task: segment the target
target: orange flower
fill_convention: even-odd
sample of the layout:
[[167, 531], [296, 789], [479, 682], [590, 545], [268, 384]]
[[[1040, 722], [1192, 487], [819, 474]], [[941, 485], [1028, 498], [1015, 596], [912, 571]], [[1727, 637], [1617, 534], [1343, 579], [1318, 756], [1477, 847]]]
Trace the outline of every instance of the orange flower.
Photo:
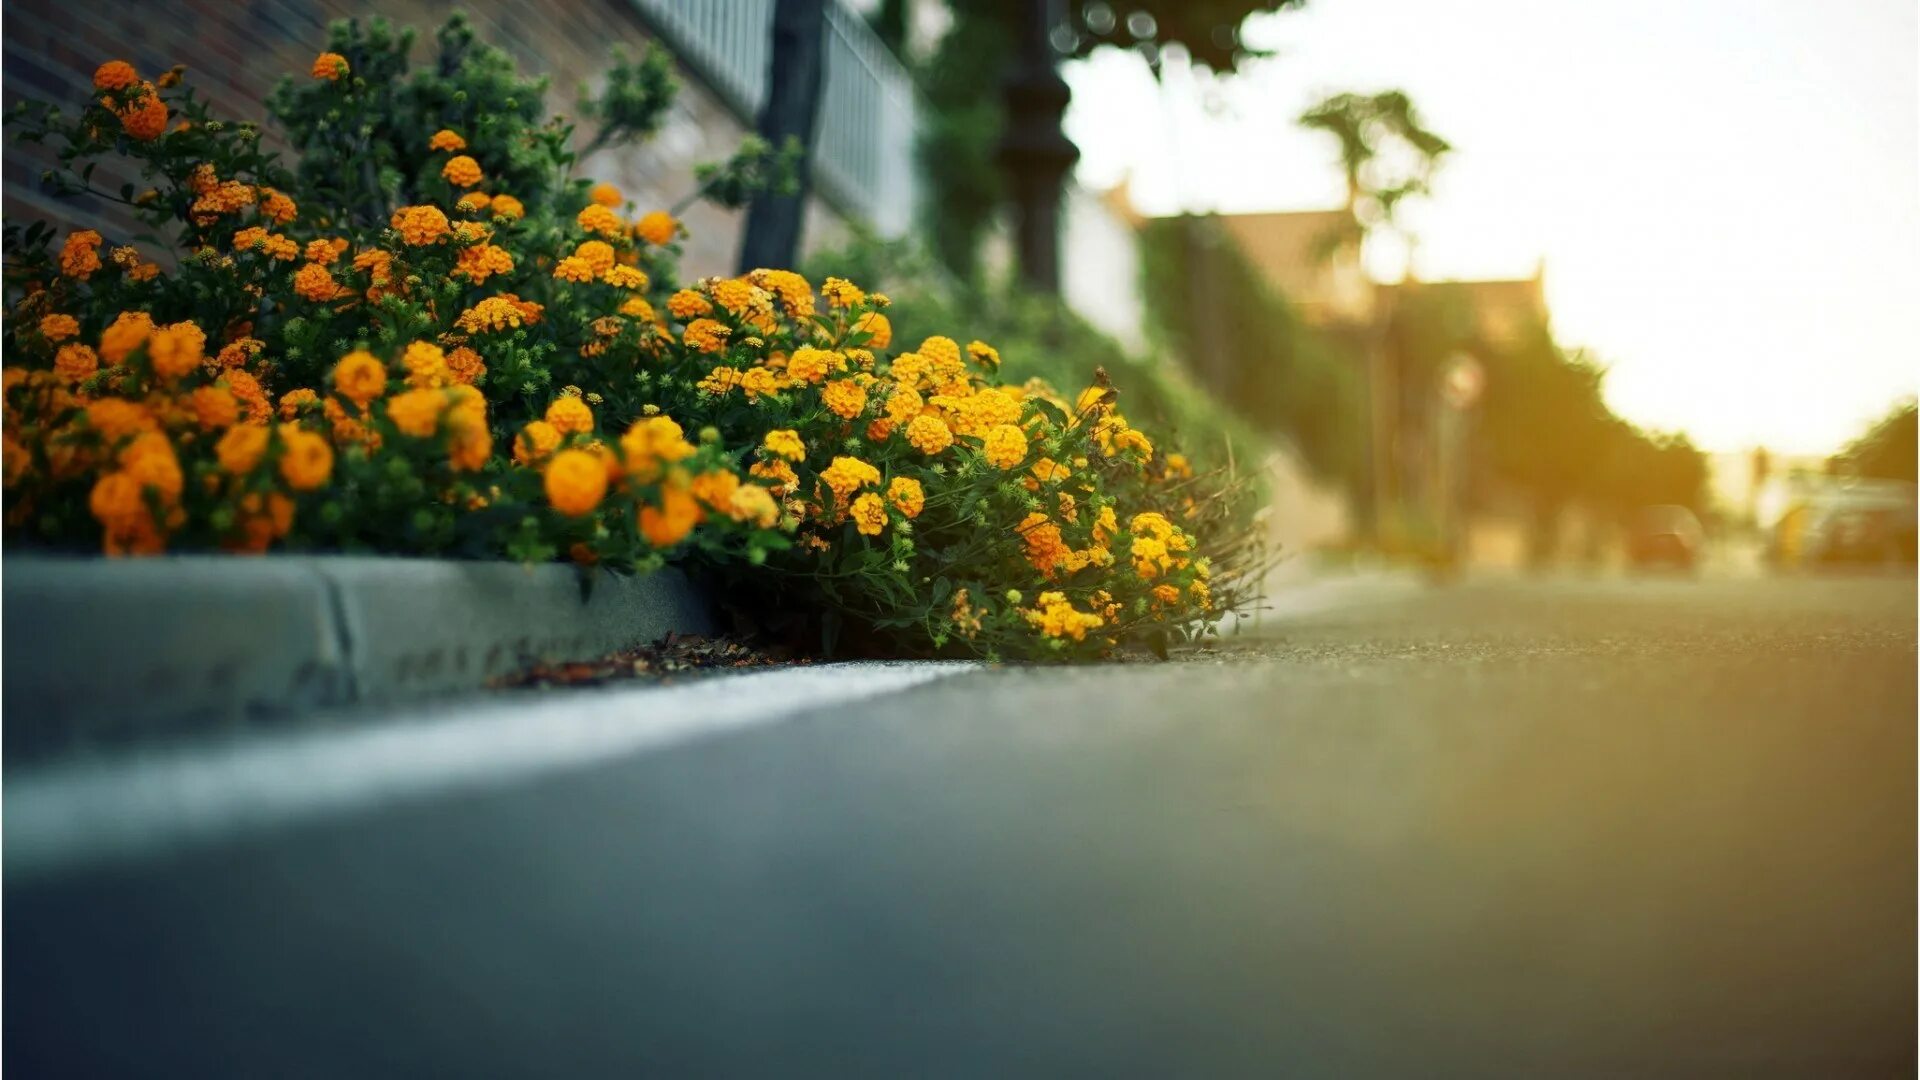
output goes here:
[[164, 133], [169, 115], [168, 109], [151, 83], [142, 82], [135, 92], [136, 96], [116, 113], [125, 131], [133, 137], [142, 141], [152, 141]]
[[293, 278], [294, 291], [299, 295], [313, 302], [325, 302], [334, 299], [341, 291], [326, 266], [318, 263], [309, 263], [296, 272]]
[[400, 232], [406, 243], [413, 246], [422, 246], [435, 243], [447, 235], [450, 229], [449, 221], [443, 212], [436, 207], [424, 205], [403, 207], [394, 211], [390, 220], [391, 227]]
[[350, 74], [350, 68], [345, 58], [339, 54], [331, 52], [322, 52], [313, 62], [310, 73], [313, 78], [330, 81], [337, 81]]
[[473, 385], [486, 374], [487, 369], [481, 355], [471, 348], [461, 346], [446, 354], [446, 363], [450, 374], [457, 384]]
[[442, 176], [457, 187], [469, 188], [479, 185], [483, 176], [482, 171], [476, 160], [466, 154], [451, 158], [442, 169]]
[[884, 349], [890, 345], [892, 338], [892, 330], [890, 322], [886, 316], [878, 312], [869, 312], [862, 316], [853, 327], [853, 332], [869, 334], [868, 338], [864, 344], [872, 349]]
[[561, 433], [591, 433], [594, 425], [593, 413], [586, 403], [578, 397], [568, 395], [557, 398], [546, 411], [544, 419]]
[[670, 548], [685, 538], [699, 522], [703, 515], [697, 500], [689, 491], [678, 487], [668, 487], [662, 490], [660, 507], [643, 506], [638, 513], [638, 528], [644, 538], [655, 548]]
[[93, 349], [83, 344], [75, 343], [62, 346], [57, 352], [54, 369], [55, 374], [64, 381], [71, 383], [81, 381], [93, 375], [98, 370], [98, 358]]
[[907, 477], [895, 477], [891, 481], [887, 490], [888, 499], [903, 515], [910, 519], [917, 517], [924, 507], [924, 490], [917, 480]]
[[564, 439], [562, 433], [550, 423], [538, 419], [526, 425], [514, 441], [513, 459], [521, 465], [533, 465], [544, 459], [555, 451]]
[[505, 218], [516, 220], [524, 217], [525, 213], [524, 207], [520, 201], [512, 196], [502, 195], [494, 195], [490, 202], [490, 207], [496, 217]]
[[40, 333], [50, 342], [57, 343], [77, 335], [80, 329], [78, 322], [74, 317], [64, 314], [51, 314], [42, 318], [39, 324]]
[[[279, 430], [284, 448], [279, 464], [281, 475], [292, 488], [299, 491], [312, 490], [322, 486], [330, 479], [334, 452], [323, 437], [290, 424], [282, 424]], [[249, 430], [237, 427], [234, 431]]]
[[208, 431], [234, 426], [239, 420], [239, 402], [231, 391], [223, 387], [196, 387], [189, 399], [198, 425]]
[[852, 419], [860, 414], [866, 405], [867, 395], [865, 389], [850, 379], [842, 379], [827, 383], [822, 392], [822, 400], [829, 410], [844, 419]]
[[591, 202], [610, 208], [618, 208], [624, 200], [618, 188], [608, 183], [600, 183], [593, 186], [588, 193]]
[[467, 143], [465, 139], [457, 133], [449, 129], [441, 129], [432, 136], [429, 141], [429, 149], [435, 151], [447, 151], [452, 152], [466, 149]]
[[580, 227], [591, 233], [596, 233], [609, 237], [617, 237], [624, 229], [617, 214], [607, 207], [596, 203], [591, 203], [579, 213], [576, 220]]
[[148, 357], [155, 373], [164, 380], [171, 381], [187, 374], [199, 366], [204, 358], [205, 333], [193, 322], [181, 322], [154, 330], [147, 341]]
[[869, 536], [878, 536], [884, 529], [887, 522], [885, 504], [877, 494], [866, 492], [853, 501], [850, 512], [851, 517], [859, 533]]
[[92, 230], [81, 230], [69, 234], [63, 244], [60, 260], [63, 275], [84, 280], [103, 266], [96, 252], [102, 242], [101, 234]]
[[363, 350], [355, 350], [341, 359], [333, 369], [332, 378], [336, 391], [362, 407], [385, 393], [388, 377], [385, 366], [371, 354]]
[[116, 91], [123, 90], [139, 82], [139, 77], [135, 69], [125, 61], [113, 60], [101, 65], [94, 74], [93, 83], [97, 90]]
[[447, 395], [442, 391], [432, 387], [406, 391], [396, 395], [387, 401], [387, 415], [401, 433], [416, 438], [430, 438], [436, 433], [440, 416], [448, 404]]
[[242, 427], [231, 427], [213, 446], [213, 455], [221, 464], [221, 471], [231, 477], [242, 477], [251, 473], [263, 455], [267, 454], [267, 429], [258, 425], [242, 425]]
[[673, 240], [679, 229], [679, 223], [669, 214], [664, 211], [656, 210], [645, 214], [635, 226], [635, 233], [651, 245], [664, 246]]
[[607, 468], [596, 455], [583, 450], [569, 449], [555, 455], [544, 470], [544, 488], [550, 505], [560, 514], [574, 518], [592, 512], [604, 498], [607, 484]]

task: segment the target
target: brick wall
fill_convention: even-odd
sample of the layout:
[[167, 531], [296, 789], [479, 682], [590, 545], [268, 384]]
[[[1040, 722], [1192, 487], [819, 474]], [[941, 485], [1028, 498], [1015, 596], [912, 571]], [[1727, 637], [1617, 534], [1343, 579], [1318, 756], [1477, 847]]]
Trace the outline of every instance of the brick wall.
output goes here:
[[[552, 82], [549, 105], [555, 112], [571, 113], [582, 79], [598, 78], [614, 42], [636, 47], [650, 36], [626, 0], [569, 0], [540, 3], [487, 0], [157, 0], [7, 0], [4, 16], [4, 103], [35, 97], [72, 110], [91, 92], [91, 73], [104, 59], [124, 58], [149, 76], [184, 62], [192, 84], [219, 115], [266, 122], [262, 98], [283, 74], [304, 74], [326, 41], [326, 25], [335, 19], [378, 14], [419, 31], [416, 60], [432, 48], [431, 33], [456, 7], [468, 13], [480, 37], [510, 51], [524, 72], [548, 74]], [[580, 166], [583, 174], [614, 182], [643, 209], [669, 206], [693, 188], [692, 165], [728, 156], [746, 130], [740, 119], [685, 71], [681, 95], [660, 134], [647, 144], [600, 152]], [[0, 210], [11, 223], [46, 217], [74, 227], [94, 227], [116, 240], [133, 231], [111, 203], [93, 199], [55, 200], [38, 191], [38, 178], [52, 160], [39, 146], [8, 144], [4, 155]], [[689, 277], [732, 272], [743, 216], [702, 203], [685, 215], [693, 235], [683, 267]], [[816, 197], [809, 208], [806, 235], [809, 248], [839, 240], [846, 232], [839, 218]], [[112, 189], [122, 181], [103, 168], [95, 183]]]

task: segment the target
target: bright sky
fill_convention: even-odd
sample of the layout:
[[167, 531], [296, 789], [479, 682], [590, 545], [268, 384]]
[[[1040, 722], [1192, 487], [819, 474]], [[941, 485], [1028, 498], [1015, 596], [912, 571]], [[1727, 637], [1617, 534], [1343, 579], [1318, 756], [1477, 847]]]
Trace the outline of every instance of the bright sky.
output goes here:
[[1279, 55], [1210, 88], [1177, 71], [1162, 92], [1135, 56], [1108, 50], [1066, 72], [1075, 92], [1066, 127], [1083, 152], [1080, 182], [1101, 189], [1131, 173], [1133, 197], [1143, 211], [1301, 209], [1339, 205], [1341, 186], [1332, 142], [1297, 130], [1292, 120], [1328, 91], [1402, 88], [1454, 148], [1430, 202], [1406, 215], [1420, 238], [1418, 269], [1424, 279], [1527, 276], [1544, 256], [1550, 307], [1562, 343], [1592, 347], [1611, 367], [1609, 401], [1623, 416], [1654, 427], [1683, 429], [1713, 450], [1764, 444], [1791, 453], [1831, 451], [1920, 382], [1920, 20], [1913, 0], [1312, 0], [1306, 10], [1253, 20], [1247, 37]]

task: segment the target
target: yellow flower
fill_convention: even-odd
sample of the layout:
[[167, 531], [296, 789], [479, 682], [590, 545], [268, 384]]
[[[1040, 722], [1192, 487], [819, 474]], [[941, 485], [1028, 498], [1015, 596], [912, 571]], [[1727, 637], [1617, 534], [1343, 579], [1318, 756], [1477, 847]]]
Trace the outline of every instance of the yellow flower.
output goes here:
[[999, 424], [989, 429], [984, 437], [983, 454], [988, 462], [1002, 469], [1010, 469], [1018, 466], [1028, 453], [1028, 443], [1022, 430], [1013, 424]]
[[731, 492], [727, 509], [728, 516], [736, 521], [749, 522], [760, 528], [770, 528], [778, 521], [779, 507], [767, 489], [756, 484], [741, 484]]
[[440, 416], [448, 404], [446, 394], [438, 388], [417, 388], [397, 394], [387, 402], [387, 415], [401, 433], [416, 438], [430, 438], [436, 433]]
[[510, 293], [486, 298], [460, 315], [455, 323], [458, 328], [469, 333], [503, 330], [539, 322], [542, 310], [538, 304], [520, 301]]
[[669, 417], [663, 415], [642, 418], [634, 423], [620, 439], [620, 448], [627, 470], [643, 482], [651, 481], [658, 473], [661, 464], [670, 464], [683, 460], [696, 452], [696, 448], [686, 440], [680, 425]]
[[331, 52], [322, 52], [313, 62], [310, 73], [313, 78], [330, 81], [337, 81], [351, 73], [345, 58], [339, 54]]
[[517, 220], [523, 218], [525, 214], [524, 206], [518, 199], [507, 195], [495, 195], [491, 200], [490, 205], [495, 217]]
[[738, 477], [726, 470], [711, 470], [700, 474], [692, 480], [690, 489], [701, 502], [711, 509], [730, 513], [732, 496], [740, 483]]
[[183, 376], [199, 367], [204, 357], [205, 333], [193, 322], [182, 322], [153, 330], [147, 341], [148, 357], [156, 375], [168, 382]]
[[1038, 628], [1046, 636], [1056, 638], [1068, 637], [1075, 641], [1083, 641], [1087, 632], [1104, 624], [1100, 616], [1075, 610], [1064, 594], [1057, 592], [1044, 592], [1037, 598], [1035, 610], [1022, 612], [1028, 622]]
[[476, 160], [469, 155], [459, 155], [450, 159], [442, 169], [442, 176], [456, 187], [465, 188], [475, 187], [482, 181], [483, 173]]
[[914, 418], [906, 427], [905, 436], [908, 442], [923, 454], [936, 455], [951, 446], [953, 439], [952, 432], [942, 420], [934, 416], [922, 415]]
[[577, 283], [591, 283], [595, 276], [592, 267], [583, 259], [576, 256], [569, 256], [559, 260], [555, 265], [553, 277], [557, 279]]
[[294, 490], [312, 490], [325, 484], [330, 478], [333, 460], [332, 450], [323, 437], [288, 424], [282, 424], [279, 431], [285, 448], [280, 460], [280, 473]]
[[863, 345], [875, 349], [885, 349], [890, 345], [892, 338], [892, 330], [890, 320], [884, 315], [877, 312], [867, 312], [854, 325], [853, 332], [869, 335]]
[[806, 451], [804, 444], [797, 432], [790, 429], [779, 429], [771, 431], [765, 436], [762, 444], [764, 449], [770, 453], [794, 461], [803, 460]]
[[890, 481], [887, 491], [889, 501], [906, 517], [910, 519], [916, 518], [921, 512], [924, 506], [924, 490], [917, 480], [907, 477], [895, 477]]
[[655, 246], [664, 246], [673, 240], [679, 229], [679, 224], [672, 216], [663, 211], [656, 210], [643, 215], [635, 227], [635, 232], [646, 242]]
[[787, 376], [795, 382], [821, 383], [834, 366], [835, 356], [831, 353], [817, 348], [802, 346], [794, 351], [787, 363]]
[[703, 353], [715, 353], [724, 349], [727, 339], [731, 332], [728, 327], [712, 319], [701, 318], [696, 319], [687, 326], [683, 335], [686, 345]]
[[1136, 536], [1130, 547], [1130, 553], [1136, 573], [1143, 579], [1151, 580], [1172, 567], [1172, 560], [1165, 543], [1151, 536]]
[[51, 314], [42, 318], [39, 324], [40, 332], [51, 342], [57, 343], [77, 335], [80, 329], [78, 321], [74, 317], [64, 314]]
[[783, 385], [772, 370], [762, 367], [753, 367], [741, 373], [740, 386], [750, 400], [778, 392]]
[[1169, 584], [1161, 584], [1156, 586], [1150, 591], [1153, 598], [1161, 605], [1173, 605], [1179, 602], [1181, 594], [1177, 587]]
[[617, 214], [607, 207], [593, 202], [577, 214], [576, 220], [581, 228], [591, 233], [596, 233], [609, 237], [618, 237], [623, 230], [623, 226]]
[[784, 496], [790, 494], [797, 489], [798, 483], [797, 475], [787, 461], [776, 459], [757, 462], [748, 469], [751, 476], [772, 482], [769, 486], [771, 493], [777, 496]]
[[1001, 359], [996, 349], [984, 342], [976, 340], [969, 343], [966, 348], [968, 356], [979, 366], [988, 371], [996, 371], [1000, 367]]
[[414, 246], [422, 246], [436, 243], [448, 234], [450, 227], [449, 220], [439, 208], [428, 205], [402, 207], [394, 211], [390, 218], [390, 226], [400, 233], [407, 244]]
[[618, 288], [638, 291], [646, 289], [650, 283], [648, 276], [642, 271], [634, 267], [616, 264], [603, 272], [603, 279], [606, 284]]
[[355, 350], [342, 358], [333, 369], [331, 378], [337, 392], [362, 407], [386, 392], [388, 376], [385, 366], [370, 353], [363, 350]]
[[595, 454], [583, 450], [569, 449], [555, 454], [544, 470], [544, 487], [549, 503], [561, 515], [576, 517], [589, 513], [599, 506], [605, 494], [607, 483], [607, 468]]
[[858, 531], [861, 535], [876, 536], [882, 532], [886, 524], [886, 515], [885, 504], [879, 496], [873, 493], [866, 493], [855, 499], [849, 511]]
[[867, 395], [865, 389], [849, 379], [831, 381], [823, 388], [822, 401], [830, 411], [844, 419], [852, 419], [860, 414], [866, 405]]
[[708, 314], [712, 311], [712, 304], [699, 292], [689, 289], [682, 289], [669, 296], [667, 303], [667, 308], [670, 314], [677, 319], [687, 320]]
[[609, 208], [618, 208], [624, 200], [618, 188], [611, 184], [602, 182], [595, 185], [589, 190], [589, 197], [592, 202]]
[[620, 314], [644, 323], [653, 323], [657, 317], [652, 305], [642, 296], [632, 296], [623, 301], [618, 310]]
[[579, 397], [568, 395], [555, 399], [546, 411], [544, 419], [563, 435], [569, 433], [590, 433], [594, 426], [594, 416], [589, 406]]
[[407, 372], [406, 381], [410, 388], [435, 388], [447, 386], [454, 381], [448, 369], [446, 355], [438, 345], [424, 341], [416, 341], [409, 344], [402, 354], [401, 363]]
[[440, 129], [429, 139], [429, 149], [435, 151], [455, 152], [466, 149], [467, 145], [466, 140], [457, 133], [449, 129]]
[[563, 440], [563, 434], [551, 424], [543, 420], [536, 420], [526, 425], [515, 439], [513, 454], [515, 461], [523, 465], [532, 465], [544, 459], [558, 448]]
[[851, 282], [837, 277], [827, 277], [822, 287], [821, 291], [831, 307], [838, 309], [848, 308], [864, 302], [866, 298], [865, 293]]
[[829, 467], [821, 473], [821, 479], [841, 498], [848, 498], [861, 487], [878, 485], [882, 476], [875, 467], [857, 458], [840, 456], [834, 458]]

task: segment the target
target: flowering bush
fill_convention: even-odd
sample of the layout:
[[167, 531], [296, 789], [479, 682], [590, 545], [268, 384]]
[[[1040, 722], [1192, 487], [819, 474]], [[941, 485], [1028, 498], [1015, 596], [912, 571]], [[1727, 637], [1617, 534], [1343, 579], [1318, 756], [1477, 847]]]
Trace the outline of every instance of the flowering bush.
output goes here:
[[[67, 171], [50, 182], [124, 203], [162, 242], [111, 242], [95, 232], [8, 227], [9, 361], [4, 373], [7, 542], [144, 554], [178, 549], [366, 551], [549, 560], [645, 571], [668, 561], [691, 562], [780, 608], [802, 604], [890, 649], [1010, 656], [1093, 655], [1129, 638], [1158, 643], [1193, 635], [1236, 601], [1246, 551], [1223, 543], [1234, 512], [1217, 484], [1128, 423], [1104, 378], [1070, 398], [1039, 381], [1003, 386], [992, 345], [941, 336], [896, 343], [885, 298], [837, 277], [815, 284], [784, 269], [678, 284], [678, 222], [662, 209], [636, 215], [612, 187], [572, 177], [571, 127], [542, 117], [541, 91], [456, 21], [440, 32], [436, 64], [412, 69], [409, 34], [341, 25], [304, 79], [282, 86], [269, 105], [302, 157], [291, 172], [261, 149], [256, 128], [213, 118], [174, 71], [151, 81], [117, 60], [98, 69], [94, 97], [71, 119], [40, 106], [12, 118], [17, 136], [53, 143]], [[588, 111], [603, 123], [592, 144], [648, 133], [673, 92], [659, 57], [621, 63]], [[117, 154], [147, 179], [115, 193], [91, 187], [94, 162]]]

